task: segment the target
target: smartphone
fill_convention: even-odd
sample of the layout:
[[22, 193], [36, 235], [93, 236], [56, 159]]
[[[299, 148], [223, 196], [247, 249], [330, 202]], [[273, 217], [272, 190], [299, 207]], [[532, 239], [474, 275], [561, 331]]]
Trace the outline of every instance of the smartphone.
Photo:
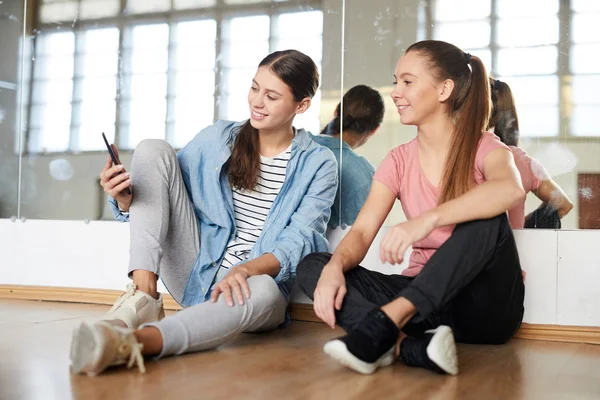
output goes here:
[[[110, 145], [107, 140], [103, 131], [102, 136], [105, 144], [110, 155], [114, 165], [120, 165], [121, 163]], [[132, 194], [130, 188], [125, 188], [125, 192], [128, 194]]]

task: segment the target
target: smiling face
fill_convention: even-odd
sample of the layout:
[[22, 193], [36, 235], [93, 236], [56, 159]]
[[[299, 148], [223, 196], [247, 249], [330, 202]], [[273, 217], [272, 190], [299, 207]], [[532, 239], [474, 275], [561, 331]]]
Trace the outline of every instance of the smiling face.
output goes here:
[[253, 80], [248, 96], [248, 102], [251, 116], [250, 121], [253, 127], [260, 130], [275, 130], [291, 123], [296, 114], [304, 112], [310, 104], [310, 99], [305, 99], [299, 102], [295, 100], [291, 90], [268, 66], [263, 66], [258, 68], [257, 72]]
[[448, 99], [453, 87], [452, 81], [445, 81], [439, 82], [433, 75], [425, 57], [416, 51], [409, 51], [398, 60], [394, 76], [394, 86], [391, 96], [397, 108], [402, 124], [418, 126], [437, 116], [446, 112], [446, 107], [443, 102]]

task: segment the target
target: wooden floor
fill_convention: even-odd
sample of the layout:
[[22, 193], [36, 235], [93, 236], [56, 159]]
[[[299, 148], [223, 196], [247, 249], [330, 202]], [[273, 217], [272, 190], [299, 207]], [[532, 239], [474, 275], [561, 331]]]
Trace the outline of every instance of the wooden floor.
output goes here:
[[136, 370], [114, 369], [98, 377], [75, 376], [70, 374], [68, 355], [71, 331], [82, 320], [95, 320], [107, 310], [106, 306], [0, 300], [0, 399], [173, 399], [355, 399], [511, 399], [600, 399], [600, 346], [517, 340], [503, 346], [459, 345], [460, 373], [458, 377], [441, 376], [421, 369], [408, 368], [398, 363], [371, 376], [362, 376], [343, 368], [330, 360], [320, 351], [325, 341], [341, 334], [341, 330], [330, 330], [324, 324], [294, 321], [290, 327], [273, 333], [241, 336], [233, 342], [214, 351], [146, 362], [148, 373], [141, 375]]

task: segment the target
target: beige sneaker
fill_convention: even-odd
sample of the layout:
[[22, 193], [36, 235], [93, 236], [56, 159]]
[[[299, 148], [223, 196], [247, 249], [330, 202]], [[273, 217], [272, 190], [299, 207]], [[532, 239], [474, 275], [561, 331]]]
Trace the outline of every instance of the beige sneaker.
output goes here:
[[83, 322], [73, 333], [70, 355], [72, 372], [78, 374], [82, 373], [91, 376], [97, 375], [109, 367], [126, 364], [129, 369], [136, 364], [142, 374], [145, 370], [142, 352], [143, 345], [137, 342], [136, 338], [130, 330], [113, 326], [104, 322], [93, 324]]
[[159, 298], [155, 299], [146, 293], [136, 290], [136, 285], [131, 283], [127, 285], [126, 292], [117, 299], [113, 306], [101, 319], [108, 322], [116, 320], [124, 322], [129, 329], [136, 329], [142, 324], [159, 320], [165, 317], [162, 296], [159, 292]]

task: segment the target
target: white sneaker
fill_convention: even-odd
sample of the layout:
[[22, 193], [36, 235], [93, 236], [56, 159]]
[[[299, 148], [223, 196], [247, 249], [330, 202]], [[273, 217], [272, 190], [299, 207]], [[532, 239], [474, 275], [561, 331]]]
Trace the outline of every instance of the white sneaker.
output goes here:
[[84, 373], [91, 376], [97, 375], [109, 367], [126, 364], [129, 369], [136, 364], [141, 373], [145, 373], [145, 368], [142, 353], [143, 345], [137, 342], [136, 338], [130, 330], [113, 326], [103, 322], [92, 324], [83, 322], [73, 333], [70, 355], [71, 363], [71, 369], [75, 374]]
[[161, 320], [165, 315], [163, 305], [162, 295], [160, 293], [158, 299], [155, 299], [149, 295], [137, 289], [135, 284], [130, 283], [127, 286], [126, 292], [117, 299], [113, 306], [104, 316], [102, 320], [107, 321], [116, 320], [124, 322], [129, 329], [135, 329], [145, 323]]

